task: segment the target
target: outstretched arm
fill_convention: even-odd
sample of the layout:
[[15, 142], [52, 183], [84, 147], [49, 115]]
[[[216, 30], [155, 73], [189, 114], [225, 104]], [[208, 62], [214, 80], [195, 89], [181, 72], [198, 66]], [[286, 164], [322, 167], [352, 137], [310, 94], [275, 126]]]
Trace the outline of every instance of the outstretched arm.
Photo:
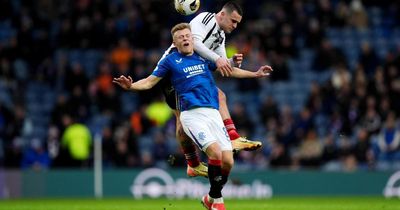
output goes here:
[[117, 84], [126, 90], [146, 90], [150, 89], [155, 85], [162, 79], [161, 77], [157, 77], [153, 75], [151, 75], [143, 79], [137, 81], [133, 83], [133, 81], [131, 77], [130, 76], [126, 77], [122, 75], [121, 76], [117, 78], [113, 78], [113, 83]]
[[263, 66], [262, 66], [255, 72], [238, 68], [236, 67], [233, 68], [232, 77], [239, 78], [256, 78], [265, 77], [269, 75], [273, 70], [271, 66], [265, 65]]

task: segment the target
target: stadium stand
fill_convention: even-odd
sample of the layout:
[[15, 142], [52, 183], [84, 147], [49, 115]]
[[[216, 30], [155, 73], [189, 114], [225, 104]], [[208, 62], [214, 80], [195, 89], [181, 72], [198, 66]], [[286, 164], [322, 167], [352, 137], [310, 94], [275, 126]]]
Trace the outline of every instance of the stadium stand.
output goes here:
[[[363, 170], [384, 170], [400, 168], [399, 124], [400, 104], [400, 7], [397, 1], [317, 0], [264, 1], [241, 1], [245, 11], [243, 22], [227, 41], [228, 48], [244, 53], [245, 60], [242, 66], [255, 69], [262, 64], [271, 64], [275, 70], [270, 78], [250, 82], [217, 78], [218, 84], [227, 94], [230, 107], [241, 106], [249, 118], [249, 125], [243, 124], [239, 116], [236, 120], [240, 132], [252, 139], [257, 138], [264, 142], [264, 148], [254, 153], [244, 152], [238, 155], [238, 167], [267, 168], [311, 168], [323, 170], [345, 170], [349, 168]], [[156, 100], [162, 100], [158, 91], [149, 91], [142, 93], [128, 93], [111, 84], [110, 78], [121, 74], [130, 75], [136, 80], [147, 76], [170, 43], [169, 28], [177, 22], [189, 21], [190, 17], [181, 16], [174, 11], [171, 2], [162, 0], [132, 1], [112, 0], [44, 1], [0, 0], [0, 105], [0, 164], [6, 168], [22, 168], [23, 155], [39, 138], [41, 150], [51, 158], [50, 167], [68, 167], [68, 153], [61, 142], [65, 128], [69, 125], [71, 118], [87, 125], [93, 134], [103, 135], [106, 167], [145, 167], [161, 164], [163, 158], [156, 155], [155, 144], [167, 142], [163, 147], [178, 159], [175, 165], [182, 166], [182, 155], [176, 147], [173, 117], [165, 125], [159, 126], [145, 115], [147, 107]], [[223, 1], [207, 1], [200, 10], [212, 11], [222, 5]], [[267, 97], [276, 105], [278, 113], [271, 114], [263, 104]], [[90, 167], [90, 157], [81, 167]], [[313, 157], [304, 157], [308, 153], [313, 153]], [[370, 50], [364, 50], [364, 45], [368, 45]], [[346, 164], [357, 164], [353, 168]]]

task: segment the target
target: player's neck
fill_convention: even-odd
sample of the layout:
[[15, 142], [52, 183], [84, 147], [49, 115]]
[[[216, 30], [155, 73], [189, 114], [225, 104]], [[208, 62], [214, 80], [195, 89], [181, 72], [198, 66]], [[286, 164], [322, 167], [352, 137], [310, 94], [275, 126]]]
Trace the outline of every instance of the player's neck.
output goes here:
[[221, 11], [219, 12], [215, 15], [216, 22], [219, 28], [220, 28], [220, 23], [222, 18], [221, 15]]
[[186, 56], [190, 56], [194, 54], [194, 51], [187, 53], [182, 52], [178, 50], [178, 52], [182, 55]]

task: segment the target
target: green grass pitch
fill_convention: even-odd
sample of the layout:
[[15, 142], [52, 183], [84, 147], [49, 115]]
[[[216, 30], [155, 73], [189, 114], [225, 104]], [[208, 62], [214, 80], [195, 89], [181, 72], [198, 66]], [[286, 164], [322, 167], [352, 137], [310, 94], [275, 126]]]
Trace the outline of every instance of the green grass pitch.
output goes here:
[[[18, 199], [14, 200], [6, 200], [0, 201], [0, 210], [205, 210], [198, 200], [154, 199], [135, 200], [133, 199], [105, 199], [101, 200], [89, 199]], [[276, 198], [261, 200], [225, 200], [227, 210], [400, 210], [400, 199], [387, 199], [379, 197], [290, 197], [274, 197]]]

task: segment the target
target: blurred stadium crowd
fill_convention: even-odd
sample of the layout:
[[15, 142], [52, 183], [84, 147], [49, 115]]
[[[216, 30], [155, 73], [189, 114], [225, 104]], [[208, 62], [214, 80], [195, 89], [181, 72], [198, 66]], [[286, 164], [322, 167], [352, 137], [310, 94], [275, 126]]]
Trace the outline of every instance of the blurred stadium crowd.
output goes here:
[[[184, 159], [175, 139], [175, 119], [157, 90], [136, 93], [124, 91], [111, 83], [113, 76], [130, 75], [136, 80], [149, 75], [164, 51], [170, 44], [169, 29], [175, 24], [192, 18], [178, 15], [173, 8], [172, 1], [154, 0], [0, 0], [0, 163], [3, 168], [32, 168], [91, 167], [93, 140], [102, 138], [104, 165], [108, 167], [184, 166]], [[292, 169], [311, 168], [325, 170], [391, 170], [400, 168], [400, 47], [400, 7], [397, 1], [349, 0], [242, 0], [244, 19], [235, 32], [228, 36], [227, 49], [229, 56], [239, 51], [245, 55], [244, 68], [257, 70], [261, 64], [270, 64], [275, 70], [270, 78], [255, 80], [237, 80], [217, 77], [218, 86], [226, 92], [233, 120], [242, 135], [252, 139], [259, 139], [265, 144], [258, 152], [240, 152], [236, 158], [236, 168], [288, 168]], [[201, 11], [216, 12], [221, 8], [223, 1], [202, 0]]]

